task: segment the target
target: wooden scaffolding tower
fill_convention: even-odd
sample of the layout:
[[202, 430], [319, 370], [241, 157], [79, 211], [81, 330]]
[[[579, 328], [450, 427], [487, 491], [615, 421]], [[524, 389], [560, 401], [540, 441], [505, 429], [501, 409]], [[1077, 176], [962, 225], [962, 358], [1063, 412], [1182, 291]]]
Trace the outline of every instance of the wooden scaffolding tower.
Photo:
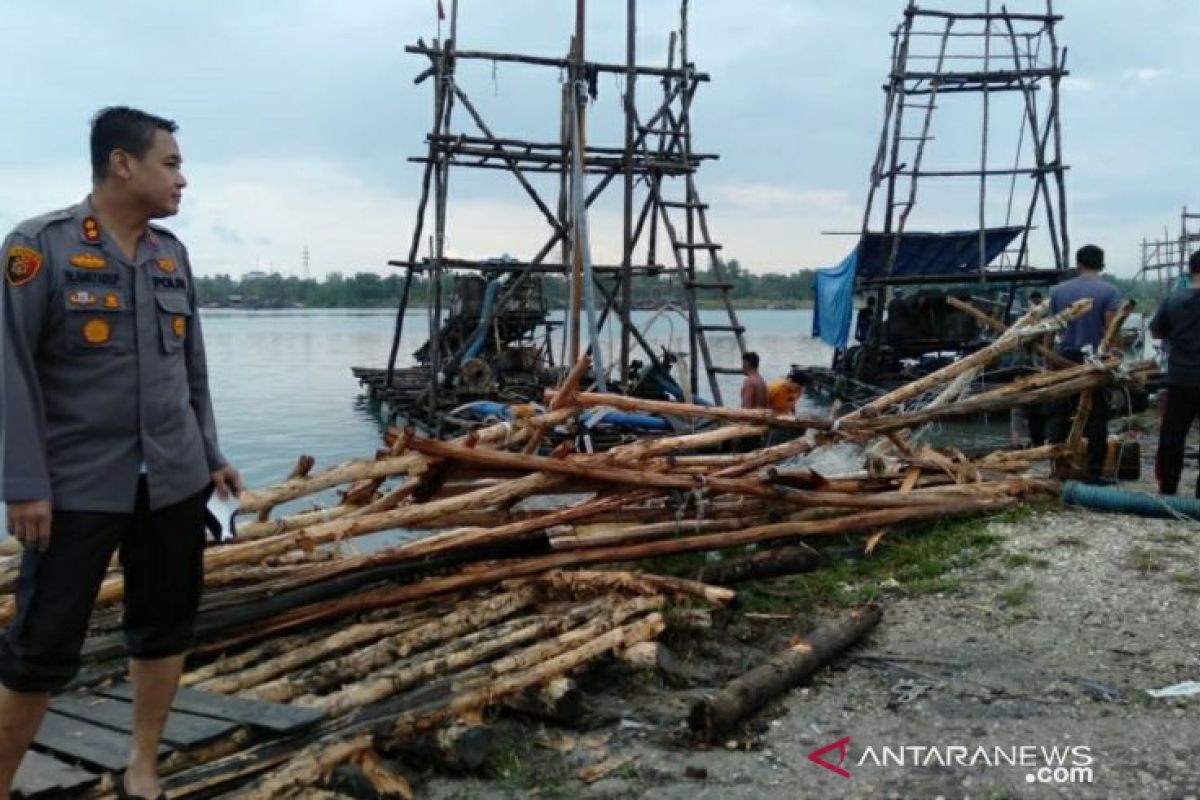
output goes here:
[[1178, 236], [1173, 237], [1164, 229], [1163, 238], [1155, 240], [1143, 240], [1141, 244], [1141, 266], [1136, 277], [1154, 287], [1158, 298], [1164, 298], [1177, 283], [1180, 276], [1188, 274], [1188, 260], [1191, 254], [1200, 248], [1200, 213], [1190, 212], [1186, 206], [1181, 210]]
[[[432, 125], [425, 154], [409, 160], [424, 164], [421, 196], [407, 257], [390, 263], [406, 270], [387, 375], [390, 382], [415, 273], [429, 277], [430, 369], [438, 388], [453, 385], [464, 354], [437, 341], [443, 314], [442, 277], [454, 269], [513, 276], [487, 314], [501, 315], [533, 275], [562, 275], [569, 281], [571, 299], [567, 322], [568, 360], [590, 350], [601, 373], [600, 333], [608, 324], [620, 327], [620, 350], [612, 355], [612, 380], [623, 392], [630, 389], [630, 364], [639, 349], [654, 366], [661, 358], [630, 318], [635, 278], [673, 274], [689, 324], [688, 360], [690, 392], [700, 393], [702, 373], [714, 402], [722, 402], [718, 375], [740, 373], [740, 363], [717, 364], [710, 343], [711, 334], [732, 334], [739, 353], [745, 353], [744, 331], [733, 308], [719, 243], [712, 239], [708, 210], [697, 188], [696, 174], [700, 166], [718, 156], [693, 150], [692, 108], [698, 90], [710, 77], [697, 70], [688, 47], [688, 0], [681, 0], [679, 29], [672, 32], [665, 67], [637, 63], [637, 0], [625, 1], [626, 62], [597, 62], [586, 58], [586, 0], [576, 0], [576, 26], [565, 55], [557, 57], [463, 49], [459, 43], [459, 2], [449, 3], [449, 37], [428, 45], [422, 41], [405, 49], [429, 61], [415, 82], [431, 82], [434, 97]], [[548, 228], [544, 242], [527, 261], [448, 258], [445, 248], [451, 172], [460, 168], [503, 171], [517, 182]], [[504, 63], [557, 71], [562, 75], [561, 134], [559, 141], [536, 141], [499, 135], [488, 123], [460, 81], [459, 67], [467, 62]], [[596, 264], [591, 261], [587, 224], [587, 210], [614, 184], [623, 189], [621, 263]], [[624, 142], [600, 144], [587, 137], [587, 112], [601, 75], [622, 76], [623, 88]], [[701, 319], [700, 310], [712, 306], [725, 312], [719, 325]], [[661, 91], [637, 93], [641, 81], [658, 81]], [[428, 255], [421, 256], [428, 229], [431, 233]], [[598, 374], [598, 387], [603, 391], [606, 381]]]
[[[1066, 50], [1060, 46], [1054, 29], [1061, 17], [1053, 12], [1052, 0], [1047, 0], [1041, 13], [1016, 13], [985, 0], [977, 12], [929, 10], [910, 0], [894, 33], [890, 75], [886, 84], [885, 117], [872, 170], [861, 233], [881, 232], [889, 241], [882, 284], [901, 285], [904, 281], [891, 277], [902, 238], [918, 199], [918, 187], [930, 181], [977, 182], [978, 276], [979, 281], [1053, 282], [1070, 264], [1060, 110], [1060, 82], [1066, 75]], [[935, 137], [934, 113], [945, 106], [974, 107], [982, 116], [978, 163], [949, 169], [926, 168], [928, 152]], [[999, 96], [1013, 93], [1019, 96], [1018, 138], [1011, 162], [999, 163], [996, 142], [996, 107]], [[1006, 249], [998, 259], [988, 250], [988, 229], [1022, 227], [1012, 249]], [[1048, 263], [1033, 265], [1031, 255], [1032, 237], [1040, 229], [1049, 251]], [[989, 202], [997, 190], [1007, 194], [1007, 203]]]

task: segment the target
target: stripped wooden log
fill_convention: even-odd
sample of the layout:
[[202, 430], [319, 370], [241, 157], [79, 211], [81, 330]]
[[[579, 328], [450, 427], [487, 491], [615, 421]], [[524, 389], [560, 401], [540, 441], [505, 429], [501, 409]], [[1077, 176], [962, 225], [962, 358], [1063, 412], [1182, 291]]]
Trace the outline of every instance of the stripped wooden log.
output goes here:
[[[1094, 390], [1083, 392], [1080, 396], [1070, 430], [1066, 438], [1066, 445], [1077, 461], [1076, 468], [1082, 466], [1078, 461], [1083, 436], [1093, 405]], [[1100, 353], [1106, 353], [1113, 348], [1124, 322], [1133, 309], [1132, 301], [1126, 299], [1121, 304], [1118, 310], [1109, 321], [1100, 344]]]
[[410, 601], [497, 583], [504, 580], [531, 576], [552, 569], [647, 559], [710, 550], [721, 550], [762, 541], [799, 537], [871, 532], [885, 526], [994, 513], [1011, 507], [1018, 501], [1012, 497], [953, 499], [906, 508], [887, 509], [845, 515], [826, 520], [778, 523], [741, 531], [703, 535], [635, 545], [589, 549], [509, 562], [444, 577], [430, 578], [416, 584], [366, 592], [334, 602], [296, 608], [251, 629], [257, 635], [273, 634], [369, 610], [391, 607]]
[[521, 670], [553, 657], [616, 628], [631, 617], [662, 608], [663, 597], [635, 597], [613, 603], [593, 603], [574, 609], [558, 618], [543, 618], [499, 638], [505, 650], [519, 642], [536, 642], [488, 663], [481, 663], [497, 653], [496, 639], [489, 638], [468, 647], [384, 669], [325, 697], [301, 697], [296, 703], [322, 709], [334, 715], [375, 703], [434, 677], [445, 676], [458, 693], [466, 686], [475, 686], [509, 672]]
[[[572, 398], [571, 403], [582, 407], [611, 407], [625, 411], [642, 412], [689, 418], [710, 419], [776, 428], [828, 430], [832, 425], [832, 421], [825, 417], [781, 415], [767, 409], [738, 409], [720, 406], [705, 406], [669, 401], [652, 400], [605, 393], [579, 392]], [[558, 394], [555, 390], [547, 389], [544, 396], [546, 402], [552, 403]]]
[[[293, 478], [279, 485], [244, 491], [239, 497], [241, 513], [249, 513], [276, 506], [292, 500], [359, 480], [391, 477], [406, 474], [424, 464], [425, 460], [409, 455], [368, 461], [351, 461], [332, 468], [302, 477]], [[475, 432], [477, 443], [485, 445], [510, 443], [514, 438], [525, 437], [524, 428], [518, 430], [508, 423], [500, 423]], [[570, 419], [576, 412], [570, 408], [542, 416], [538, 423], [545, 425], [560, 424]], [[459, 437], [458, 441], [466, 441], [465, 437]]]
[[808, 546], [802, 544], [788, 547], [773, 548], [737, 557], [727, 558], [705, 565], [697, 570], [694, 575], [695, 579], [703, 583], [724, 586], [811, 571], [825, 563], [819, 552]]
[[[952, 307], [969, 315], [989, 328], [994, 332], [1004, 334], [1010, 327], [967, 302], [947, 294], [944, 300]], [[1057, 368], [1074, 367], [1074, 363], [1060, 355], [1040, 342], [1036, 342], [1030, 346], [1040, 355], [1046, 359], [1046, 363]]]
[[689, 717], [689, 726], [699, 739], [712, 742], [780, 695], [790, 690], [805, 678], [838, 656], [879, 623], [882, 613], [878, 606], [866, 606], [852, 611], [844, 623], [822, 627], [761, 665], [734, 680], [710, 699], [698, 702], [693, 708]]
[[[495, 704], [499, 700], [533, 686], [540, 685], [593, 661], [613, 649], [653, 639], [664, 629], [662, 614], [653, 614], [611, 631], [552, 658], [529, 664], [519, 671], [483, 681], [469, 691], [459, 694], [433, 694], [435, 698], [421, 706], [394, 713], [390, 709], [380, 712], [380, 718], [369, 716], [354, 720], [296, 754], [288, 764], [241, 791], [238, 796], [252, 800], [268, 800], [312, 781], [314, 761], [327, 768], [332, 758], [320, 759], [320, 753], [335, 742], [365, 731], [385, 735], [391, 741], [403, 741], [450, 720]], [[342, 750], [338, 757], [348, 758]]]
[[1083, 299], [1048, 319], [1038, 322], [1029, 322], [1041, 313], [1041, 306], [1036, 307], [989, 345], [930, 374], [911, 382], [868, 403], [839, 419], [843, 428], [846, 423], [864, 418], [873, 418], [908, 400], [921, 395], [930, 389], [947, 382], [962, 373], [977, 367], [986, 365], [1004, 353], [1012, 350], [1026, 342], [1063, 328], [1069, 322], [1085, 314], [1091, 307], [1091, 299]]
[[[579, 358], [565, 377], [558, 388], [559, 394], [549, 405], [549, 411], [555, 411], [567, 406], [578, 390], [580, 382], [591, 365], [591, 357], [585, 354]], [[534, 431], [521, 451], [528, 454], [536, 453], [545, 435], [547, 428], [541, 427]]]
[[578, 597], [589, 597], [604, 593], [637, 594], [648, 596], [662, 595], [678, 598], [697, 599], [715, 606], [726, 605], [736, 597], [735, 592], [700, 581], [645, 573], [636, 573], [621, 571], [553, 570], [535, 576], [529, 580], [533, 583], [545, 586], [554, 591]]
[[[533, 604], [540, 597], [535, 587], [523, 587], [462, 606], [442, 618], [423, 622], [414, 627], [402, 626], [399, 632], [384, 625], [353, 626], [342, 633], [321, 641], [312, 646], [290, 651], [282, 656], [239, 673], [215, 678], [200, 685], [206, 691], [228, 694], [242, 692], [262, 685], [297, 668], [367, 641], [375, 641], [378, 648], [397, 656], [499, 620]], [[371, 659], [376, 652], [368, 648], [355, 651], [353, 658]], [[258, 692], [256, 696], [266, 700], [271, 692]]]

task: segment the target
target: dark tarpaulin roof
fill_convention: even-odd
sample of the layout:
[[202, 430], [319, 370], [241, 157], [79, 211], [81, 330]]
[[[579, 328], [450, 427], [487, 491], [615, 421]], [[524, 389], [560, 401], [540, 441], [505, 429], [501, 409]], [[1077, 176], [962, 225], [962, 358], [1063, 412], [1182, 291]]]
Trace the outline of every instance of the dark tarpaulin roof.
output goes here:
[[[895, 263], [890, 275], [886, 274], [887, 262], [895, 234], [867, 233], [860, 242], [857, 276], [861, 281], [887, 277], [938, 276], [961, 274], [965, 276], [978, 273], [979, 255], [979, 230], [936, 233], [912, 232], [900, 233], [900, 241]], [[1023, 228], [1019, 227], [986, 229], [986, 257], [988, 264], [1002, 253]]]

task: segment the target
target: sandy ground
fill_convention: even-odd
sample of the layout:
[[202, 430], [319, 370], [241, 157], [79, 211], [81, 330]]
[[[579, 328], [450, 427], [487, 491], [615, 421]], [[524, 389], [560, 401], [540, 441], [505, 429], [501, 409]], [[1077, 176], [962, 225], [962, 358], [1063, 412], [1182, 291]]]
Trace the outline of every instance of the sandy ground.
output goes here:
[[[915, 593], [884, 570], [845, 590], [876, 592], [885, 612], [882, 624], [849, 655], [759, 714], [726, 741], [706, 750], [691, 742], [684, 722], [691, 704], [776, 651], [793, 635], [844, 614], [833, 602], [778, 616], [733, 612], [708, 631], [669, 634], [670, 647], [695, 674], [691, 680], [665, 677], [613, 664], [588, 677], [588, 713], [582, 725], [564, 727], [529, 719], [499, 721], [497, 754], [487, 774], [475, 778], [424, 776], [417, 783], [419, 797], [450, 798], [536, 797], [714, 799], [763, 798], [1200, 798], [1200, 696], [1154, 700], [1144, 690], [1200, 679], [1200, 524], [1050, 509], [977, 524], [962, 533], [986, 542], [976, 555]], [[992, 748], [1075, 748], [1066, 764], [1092, 767], [1074, 783], [1039, 782], [1040, 750], [1030, 750], [1031, 766], [986, 766], [978, 747]], [[810, 752], [847, 736], [846, 779], [806, 759]], [[884, 749], [908, 746], [920, 764], [878, 766]], [[577, 777], [579, 769], [604, 762], [615, 768], [604, 778], [587, 785]], [[784, 596], [807, 578], [800, 576], [768, 582], [765, 588]], [[954, 764], [954, 752], [977, 755], [974, 765]]]

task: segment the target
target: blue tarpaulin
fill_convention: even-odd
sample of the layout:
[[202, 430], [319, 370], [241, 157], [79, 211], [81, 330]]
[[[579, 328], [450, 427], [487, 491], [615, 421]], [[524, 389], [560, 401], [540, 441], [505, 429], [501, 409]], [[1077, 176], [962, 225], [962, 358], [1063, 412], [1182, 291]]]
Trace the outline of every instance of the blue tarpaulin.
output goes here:
[[[895, 234], [866, 233], [856, 248], [837, 266], [818, 271], [815, 286], [813, 336], [836, 348], [845, 348], [848, 343], [853, 313], [853, 295], [856, 277], [866, 280], [884, 278], [961, 275], [965, 281], [978, 273], [980, 231], [970, 230], [934, 233], [910, 232], [901, 233], [894, 263], [889, 275], [887, 267]], [[985, 259], [988, 264], [1002, 253], [1024, 228], [1018, 227], [988, 228], [985, 233]]]
[[813, 334], [829, 345], [841, 349], [847, 346], [853, 313], [853, 296], [856, 270], [858, 259], [858, 247], [837, 266], [816, 271]]
[[[979, 230], [935, 233], [909, 232], [901, 234], [895, 262], [889, 276], [886, 268], [895, 234], [867, 233], [859, 244], [860, 256], [857, 272], [863, 280], [886, 277], [941, 276], [963, 273], [964, 279], [979, 272]], [[987, 228], [985, 238], [985, 263], [990, 263], [1023, 231], [1022, 227]]]

